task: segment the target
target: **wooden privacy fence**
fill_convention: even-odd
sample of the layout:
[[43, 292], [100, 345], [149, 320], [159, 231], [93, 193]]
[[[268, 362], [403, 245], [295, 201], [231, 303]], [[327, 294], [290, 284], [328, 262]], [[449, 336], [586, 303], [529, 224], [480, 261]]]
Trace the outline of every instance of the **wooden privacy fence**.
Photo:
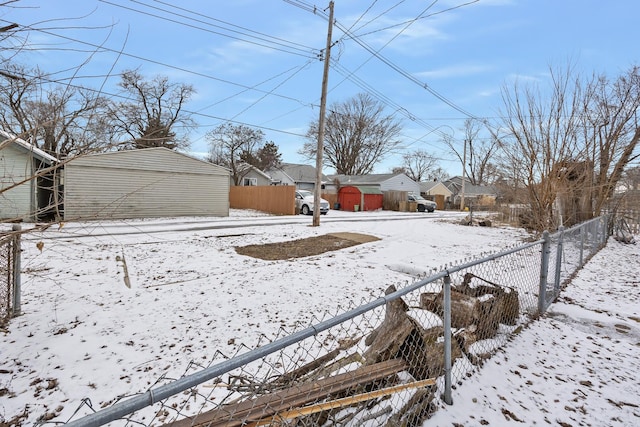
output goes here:
[[[293, 215], [297, 214], [295, 207], [295, 194], [296, 186], [231, 186], [229, 196], [230, 208], [237, 209], [252, 209], [278, 215]], [[330, 207], [333, 209], [338, 200], [337, 194], [323, 193], [320, 195], [330, 203]]]
[[279, 215], [295, 215], [295, 186], [231, 186], [229, 195], [230, 208], [239, 209], [253, 209]]
[[[406, 204], [408, 201], [408, 191], [383, 191], [383, 210], [389, 210], [398, 211], [402, 210], [403, 204]], [[406, 210], [406, 207], [403, 209]]]
[[415, 212], [417, 209], [417, 202], [408, 202], [408, 196], [409, 192], [405, 191], [399, 191], [392, 190], [388, 191], [383, 191], [383, 209], [404, 212]]

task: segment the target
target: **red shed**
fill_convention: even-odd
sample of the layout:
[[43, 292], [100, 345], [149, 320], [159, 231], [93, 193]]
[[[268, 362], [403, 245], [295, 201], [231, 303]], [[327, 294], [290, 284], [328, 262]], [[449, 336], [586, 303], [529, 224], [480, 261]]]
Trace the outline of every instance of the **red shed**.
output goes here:
[[343, 186], [339, 189], [338, 196], [338, 200], [340, 204], [340, 209], [348, 211], [356, 211], [360, 210], [365, 211], [372, 211], [382, 209], [383, 203], [383, 194], [379, 187], [371, 186]]

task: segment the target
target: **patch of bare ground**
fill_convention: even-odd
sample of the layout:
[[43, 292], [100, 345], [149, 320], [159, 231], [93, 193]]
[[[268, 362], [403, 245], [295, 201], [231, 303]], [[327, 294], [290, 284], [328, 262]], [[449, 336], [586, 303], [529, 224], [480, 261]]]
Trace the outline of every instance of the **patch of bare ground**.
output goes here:
[[334, 233], [297, 240], [266, 244], [244, 246], [235, 248], [238, 254], [245, 255], [265, 260], [281, 260], [318, 255], [326, 252], [333, 251], [366, 243], [381, 240], [374, 236], [356, 233], [345, 233]]

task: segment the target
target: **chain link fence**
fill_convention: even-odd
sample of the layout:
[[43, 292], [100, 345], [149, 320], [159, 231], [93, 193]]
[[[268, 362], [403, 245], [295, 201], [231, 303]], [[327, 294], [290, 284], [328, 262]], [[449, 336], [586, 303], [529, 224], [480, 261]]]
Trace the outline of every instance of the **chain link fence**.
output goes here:
[[21, 226], [15, 225], [12, 232], [0, 233], [0, 327], [4, 326], [11, 318], [20, 314], [20, 234]]
[[253, 348], [242, 348], [236, 355], [214, 354], [206, 364], [191, 363], [180, 378], [161, 378], [144, 394], [118, 398], [118, 402], [104, 409], [93, 408], [89, 399], [85, 399], [68, 425], [73, 426], [125, 425], [218, 426], [420, 426], [440, 405], [452, 403], [451, 392], [503, 346], [516, 333], [543, 313], [560, 290], [582, 265], [606, 243], [609, 230], [606, 216], [550, 235], [545, 233], [542, 239], [478, 259], [445, 266], [437, 273], [402, 287], [389, 286], [384, 297], [338, 309], [314, 319], [309, 327], [296, 331], [281, 330], [277, 337], [265, 338]]

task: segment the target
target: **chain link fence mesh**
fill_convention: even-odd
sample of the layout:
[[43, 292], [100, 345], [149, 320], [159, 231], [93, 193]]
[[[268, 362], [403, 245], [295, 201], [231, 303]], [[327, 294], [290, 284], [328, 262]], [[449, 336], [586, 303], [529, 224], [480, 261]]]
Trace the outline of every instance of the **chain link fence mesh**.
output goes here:
[[15, 239], [10, 235], [0, 236], [0, 322], [0, 326], [1, 326], [8, 322], [12, 313], [12, 307], [11, 303], [13, 298], [14, 268], [14, 243]]
[[72, 418], [74, 426], [101, 425], [118, 419], [114, 425], [199, 426], [421, 426], [439, 406], [447, 402], [447, 391], [459, 385], [528, 323], [536, 318], [558, 292], [559, 284], [563, 284], [606, 242], [606, 219], [599, 218], [574, 228], [556, 233], [543, 239], [479, 259], [443, 267], [440, 272], [410, 284], [388, 286], [386, 296], [372, 302], [353, 303], [312, 319], [309, 327], [299, 330], [281, 329], [275, 337], [263, 337], [255, 346], [240, 348], [236, 354], [229, 355], [217, 352], [205, 363], [191, 362], [180, 378], [161, 377], [146, 393], [136, 396], [120, 396], [114, 404], [102, 411], [85, 399]]

